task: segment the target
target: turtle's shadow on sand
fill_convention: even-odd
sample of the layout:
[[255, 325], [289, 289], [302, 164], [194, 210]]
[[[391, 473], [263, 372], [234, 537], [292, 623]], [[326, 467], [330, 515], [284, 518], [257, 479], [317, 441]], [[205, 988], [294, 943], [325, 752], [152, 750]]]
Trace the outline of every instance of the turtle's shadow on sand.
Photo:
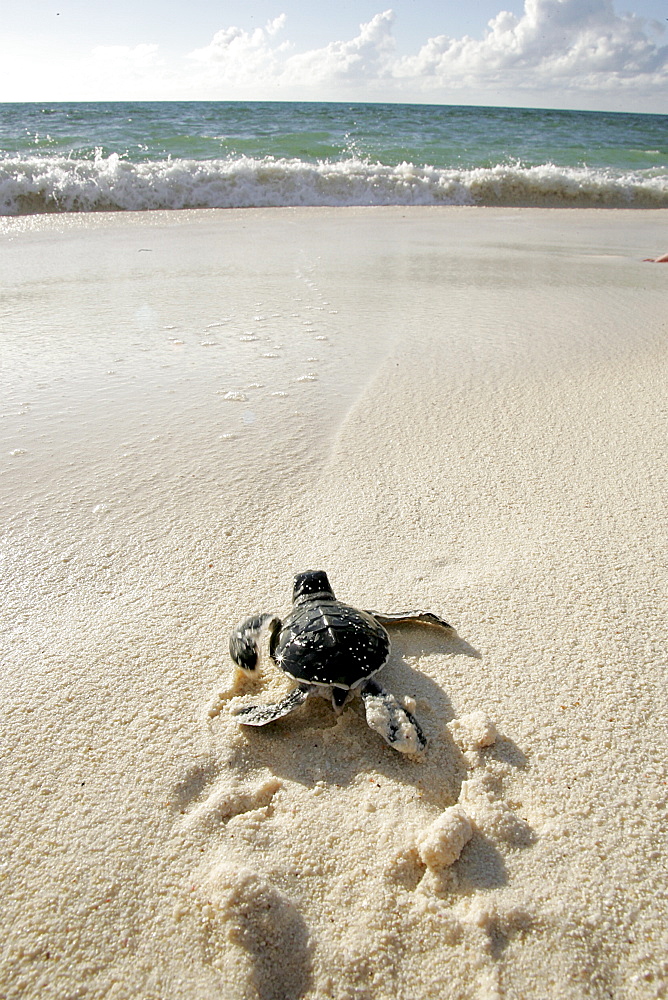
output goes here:
[[[469, 776], [465, 759], [445, 725], [454, 718], [452, 703], [444, 690], [424, 672], [413, 669], [406, 658], [422, 655], [466, 656], [481, 660], [481, 654], [457, 635], [443, 633], [429, 626], [403, 626], [391, 628], [392, 652], [388, 663], [378, 675], [378, 681], [400, 700], [407, 696], [416, 700], [415, 715], [429, 741], [426, 751], [417, 759], [394, 750], [369, 728], [365, 720], [361, 699], [355, 699], [338, 718], [324, 699], [313, 697], [289, 716], [261, 728], [243, 727], [241, 738], [227, 759], [227, 766], [241, 774], [264, 767], [277, 777], [312, 788], [317, 785], [344, 788], [366, 774], [370, 784], [383, 779], [414, 788], [422, 801], [443, 809], [458, 801], [462, 782]], [[490, 888], [505, 884], [507, 876], [503, 860], [493, 843], [477, 830], [462, 857], [467, 889]], [[267, 700], [258, 686], [257, 701]]]
[[405, 655], [415, 656], [420, 655], [437, 655], [445, 653], [451, 655], [461, 655], [481, 660], [483, 655], [453, 630], [449, 633], [433, 626], [410, 623], [400, 623], [388, 626], [393, 649], [398, 649]]

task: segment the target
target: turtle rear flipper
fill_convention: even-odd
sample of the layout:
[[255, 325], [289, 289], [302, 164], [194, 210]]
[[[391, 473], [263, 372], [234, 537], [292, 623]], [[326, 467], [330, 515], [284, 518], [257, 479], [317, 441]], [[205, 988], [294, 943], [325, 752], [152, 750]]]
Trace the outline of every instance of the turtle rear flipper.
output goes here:
[[263, 630], [268, 629], [272, 639], [280, 629], [282, 624], [279, 618], [272, 614], [258, 614], [245, 619], [232, 631], [229, 642], [229, 648], [230, 656], [238, 667], [246, 673], [252, 675], [257, 673], [259, 654], [259, 640]]
[[250, 705], [241, 708], [233, 713], [240, 724], [258, 727], [266, 725], [287, 715], [301, 705], [311, 693], [311, 688], [301, 684], [278, 703]]
[[368, 725], [377, 732], [391, 746], [396, 750], [403, 753], [421, 753], [427, 745], [427, 740], [413, 715], [400, 705], [396, 698], [379, 685], [375, 680], [371, 679], [362, 688], [361, 693]]

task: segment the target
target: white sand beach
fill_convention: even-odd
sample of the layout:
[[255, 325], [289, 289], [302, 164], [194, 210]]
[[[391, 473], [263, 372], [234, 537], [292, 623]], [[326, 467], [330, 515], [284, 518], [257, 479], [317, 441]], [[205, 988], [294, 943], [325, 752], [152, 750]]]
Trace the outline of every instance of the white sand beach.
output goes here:
[[[0, 220], [2, 631], [2, 946], [0, 996], [5, 1000], [325, 1000], [654, 1000], [668, 995], [668, 884], [666, 878], [666, 462], [668, 269], [641, 262], [667, 249], [664, 211], [432, 208], [285, 209], [36, 216]], [[420, 758], [398, 754], [368, 727], [357, 704], [337, 716], [318, 699], [265, 729], [243, 729], [230, 713], [243, 703], [277, 698], [290, 685], [275, 667], [236, 686], [227, 647], [231, 627], [252, 611], [288, 612], [293, 573], [324, 568], [341, 600], [377, 611], [432, 610], [453, 623], [456, 635], [425, 627], [395, 627], [383, 683], [413, 708], [430, 742]]]

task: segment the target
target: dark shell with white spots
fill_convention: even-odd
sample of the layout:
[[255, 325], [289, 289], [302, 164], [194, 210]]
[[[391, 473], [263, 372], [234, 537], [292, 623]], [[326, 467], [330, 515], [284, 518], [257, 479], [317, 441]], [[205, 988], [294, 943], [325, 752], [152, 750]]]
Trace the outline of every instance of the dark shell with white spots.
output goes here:
[[318, 596], [314, 599], [297, 605], [274, 637], [271, 652], [283, 670], [298, 681], [315, 684], [335, 685], [347, 689], [355, 687], [383, 667], [389, 657], [390, 643], [388, 632], [371, 615], [330, 598]]

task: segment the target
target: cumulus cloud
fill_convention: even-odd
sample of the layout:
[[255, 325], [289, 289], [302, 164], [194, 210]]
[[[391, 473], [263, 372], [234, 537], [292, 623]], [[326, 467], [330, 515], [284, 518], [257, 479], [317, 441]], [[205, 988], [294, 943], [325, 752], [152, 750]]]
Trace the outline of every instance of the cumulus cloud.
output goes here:
[[668, 79], [668, 46], [659, 47], [648, 37], [645, 20], [630, 14], [616, 15], [611, 0], [526, 0], [523, 14], [520, 18], [504, 10], [490, 21], [483, 39], [464, 38], [456, 39], [443, 35], [429, 39], [416, 55], [402, 59], [395, 69], [396, 75], [405, 79], [421, 79], [427, 87], [509, 84], [519, 88], [552, 87], [597, 88], [644, 82], [658, 85]]
[[375, 82], [392, 75], [395, 44], [392, 32], [394, 13], [388, 10], [375, 16], [370, 22], [360, 25], [359, 34], [350, 40], [332, 42], [322, 48], [296, 53], [289, 41], [280, 41], [277, 37], [285, 27], [287, 17], [283, 14], [269, 22], [262, 28], [246, 31], [238, 27], [229, 27], [217, 32], [209, 45], [189, 53], [189, 58], [208, 70], [208, 79], [223, 84], [232, 84], [237, 88], [251, 88], [255, 90], [261, 85], [276, 86], [294, 90]]
[[285, 63], [285, 79], [292, 84], [309, 81], [319, 84], [387, 80], [393, 76], [396, 45], [392, 31], [395, 18], [393, 11], [387, 10], [375, 16], [370, 22], [360, 25], [359, 35], [348, 41], [335, 41], [322, 48], [291, 56]]
[[199, 65], [204, 74], [204, 79], [217, 86], [226, 85], [241, 89], [246, 86], [257, 87], [258, 83], [276, 83], [284, 71], [285, 60], [291, 47], [289, 42], [275, 42], [274, 38], [279, 34], [285, 25], [286, 17], [282, 14], [265, 25], [250, 32], [237, 27], [229, 27], [218, 31], [208, 45], [189, 54], [189, 58]]
[[512, 91], [569, 92], [663, 86], [668, 80], [668, 47], [657, 44], [650, 34], [660, 35], [664, 27], [630, 14], [617, 15], [610, 0], [526, 0], [521, 17], [503, 10], [489, 22], [482, 38], [437, 36], [429, 38], [415, 54], [399, 56], [394, 36], [394, 11], [386, 9], [361, 26], [356, 37], [299, 53], [289, 42], [278, 40], [287, 23], [284, 14], [251, 33], [235, 27], [219, 30], [209, 45], [192, 53], [190, 58], [206, 69], [209, 85], [234, 85], [236, 90], [270, 88], [293, 97], [417, 99], [421, 97], [446, 100], [455, 91]]

